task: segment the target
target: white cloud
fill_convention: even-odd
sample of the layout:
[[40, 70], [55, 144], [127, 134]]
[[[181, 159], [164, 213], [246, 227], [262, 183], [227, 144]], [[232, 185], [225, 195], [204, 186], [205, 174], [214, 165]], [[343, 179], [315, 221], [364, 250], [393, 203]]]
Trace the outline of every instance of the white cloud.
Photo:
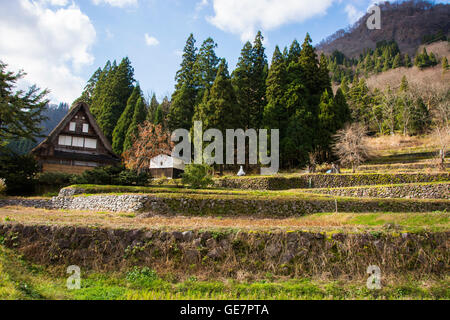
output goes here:
[[155, 46], [159, 45], [159, 40], [154, 37], [149, 35], [149, 34], [146, 33], [145, 36], [145, 41], [148, 46]]
[[[104, 3], [104, 4], [108, 4], [114, 7], [118, 7], [122, 8], [128, 6], [133, 6], [137, 5], [138, 1], [139, 0], [93, 0], [93, 2], [96, 6], [97, 5]], [[57, 1], [59, 0], [55, 0]]]
[[356, 9], [353, 5], [349, 4], [345, 7], [345, 12], [347, 13], [348, 19], [350, 23], [354, 23], [358, 21], [365, 13], [362, 11]]
[[323, 15], [335, 0], [317, 0], [313, 1], [307, 0], [213, 0], [213, 4], [215, 16], [206, 18], [210, 23], [224, 31], [240, 35], [242, 41], [251, 40], [258, 29], [265, 31], [275, 29], [285, 24], [302, 22], [317, 15]]
[[57, 6], [66, 6], [68, 4], [68, 0], [43, 0], [40, 2], [45, 3], [49, 3], [50, 5]]
[[[27, 74], [24, 85], [36, 84], [42, 88], [47, 88], [51, 90], [50, 98], [54, 102], [64, 101], [69, 103], [79, 96], [85, 84], [85, 80], [80, 77], [78, 73], [82, 67], [93, 63], [94, 59], [91, 49], [96, 37], [96, 32], [88, 16], [82, 13], [78, 7], [73, 4], [55, 9], [48, 8], [45, 1], [34, 2], [27, 0], [0, 2], [0, 60], [8, 64], [8, 69], [17, 71], [23, 69]], [[64, 1], [52, 0], [52, 3], [60, 3], [61, 7]]]

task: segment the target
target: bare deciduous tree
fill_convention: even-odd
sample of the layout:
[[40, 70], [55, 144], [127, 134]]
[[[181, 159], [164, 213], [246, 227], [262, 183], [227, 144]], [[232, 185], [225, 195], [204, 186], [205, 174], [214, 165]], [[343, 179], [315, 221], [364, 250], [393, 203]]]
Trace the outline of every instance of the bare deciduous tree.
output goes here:
[[343, 129], [337, 132], [335, 136], [336, 143], [333, 147], [334, 152], [339, 158], [341, 163], [345, 165], [349, 164], [352, 168], [352, 172], [355, 173], [357, 167], [365, 160], [369, 158], [370, 154], [370, 150], [366, 142], [367, 135], [367, 131], [366, 127], [361, 124], [357, 123], [352, 124], [347, 126]]
[[450, 127], [449, 123], [450, 113], [450, 106], [449, 99], [450, 92], [447, 92], [438, 103], [434, 106], [432, 110], [435, 127], [434, 132], [434, 136], [439, 146], [439, 165], [442, 170], [445, 170], [445, 160], [446, 152], [450, 144]]

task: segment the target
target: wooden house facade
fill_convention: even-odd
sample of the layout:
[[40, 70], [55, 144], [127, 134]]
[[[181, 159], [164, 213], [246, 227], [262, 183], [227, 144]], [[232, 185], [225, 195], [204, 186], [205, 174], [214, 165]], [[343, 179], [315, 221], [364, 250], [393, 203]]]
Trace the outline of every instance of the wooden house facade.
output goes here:
[[100, 129], [89, 110], [89, 106], [85, 103], [81, 102], [76, 104], [42, 143], [32, 150], [42, 168], [42, 172], [61, 172], [66, 173], [79, 174], [99, 166], [114, 165], [120, 163], [120, 158], [114, 154], [111, 145]]

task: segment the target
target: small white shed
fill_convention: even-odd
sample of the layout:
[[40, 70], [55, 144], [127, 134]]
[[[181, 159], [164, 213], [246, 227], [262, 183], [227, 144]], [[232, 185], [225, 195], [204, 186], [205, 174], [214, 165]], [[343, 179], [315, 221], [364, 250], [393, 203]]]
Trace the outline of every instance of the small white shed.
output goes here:
[[158, 178], [164, 177], [169, 178], [175, 179], [180, 177], [181, 173], [183, 173], [185, 168], [185, 164], [182, 159], [163, 154], [162, 154], [155, 157], [150, 160], [150, 171], [153, 177]]

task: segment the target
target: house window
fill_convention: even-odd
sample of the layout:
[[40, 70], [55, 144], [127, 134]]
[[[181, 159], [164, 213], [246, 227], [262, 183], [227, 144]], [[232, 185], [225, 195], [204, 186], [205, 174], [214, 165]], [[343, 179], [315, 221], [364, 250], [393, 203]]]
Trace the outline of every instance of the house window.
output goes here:
[[83, 125], [83, 130], [82, 128], [83, 133], [88, 133], [89, 131], [89, 124], [85, 123]]
[[59, 138], [59, 145], [66, 146], [71, 146], [72, 144], [72, 138], [73, 137], [69, 136], [60, 135]]
[[69, 131], [74, 132], [76, 131], [76, 123], [74, 122], [70, 122]]
[[97, 145], [97, 141], [96, 139], [92, 139], [86, 138], [85, 141], [85, 148], [96, 149]]
[[77, 147], [84, 147], [84, 138], [77, 137], [73, 137], [72, 144], [72, 146]]

